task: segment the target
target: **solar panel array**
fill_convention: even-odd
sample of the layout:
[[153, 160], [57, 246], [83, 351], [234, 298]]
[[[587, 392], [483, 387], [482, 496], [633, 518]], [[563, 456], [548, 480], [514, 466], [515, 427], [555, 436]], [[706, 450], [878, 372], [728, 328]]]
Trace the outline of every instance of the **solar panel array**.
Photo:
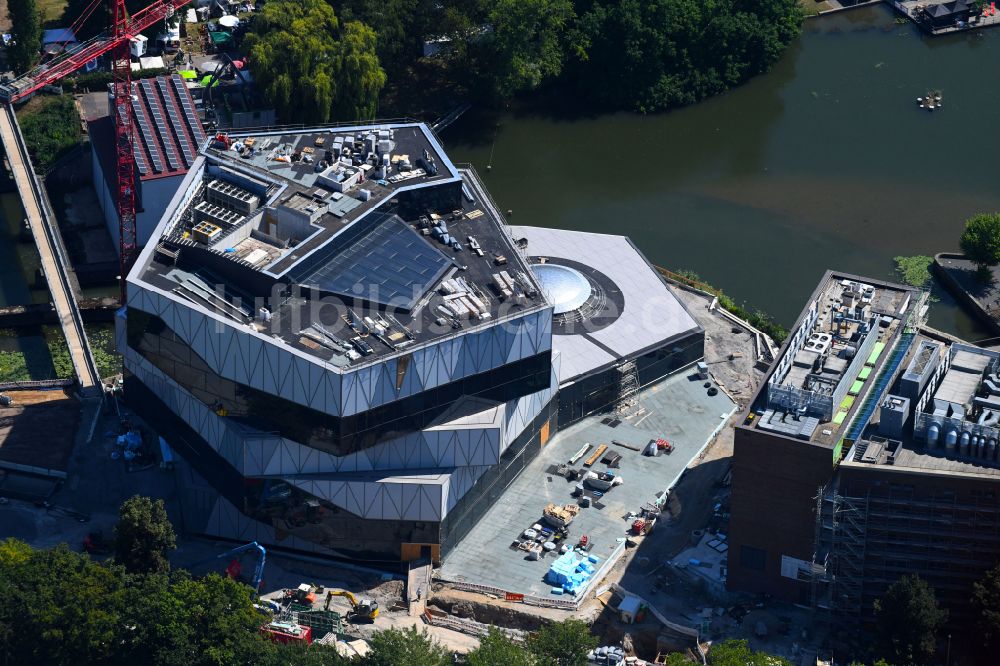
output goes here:
[[319, 289], [347, 297], [359, 296], [359, 285], [364, 285], [362, 298], [376, 303], [411, 310], [415, 304], [453, 264], [450, 259], [395, 215], [382, 222], [370, 232], [329, 260], [302, 281], [306, 284], [315, 284]]
[[196, 156], [194, 148], [181, 119], [179, 110], [167, 84], [166, 79], [158, 77], [156, 81], [162, 104], [168, 119], [178, 146], [180, 149], [187, 167], [192, 165]]
[[201, 146], [206, 139], [206, 135], [203, 129], [194, 107], [194, 104], [185, 84], [183, 79], [180, 75], [174, 74], [171, 79], [177, 98], [180, 102], [185, 121], [195, 140], [196, 147]]
[[148, 79], [143, 79], [140, 83], [150, 112], [158, 131], [163, 147], [163, 151], [170, 169], [175, 170], [183, 167], [178, 156], [165, 119], [155, 98], [155, 92]]
[[[145, 157], [141, 148], [134, 140], [132, 146], [135, 163], [140, 176], [147, 175], [149, 170]], [[124, 109], [119, 108], [118, 111], [119, 115], [124, 119], [126, 112]]]
[[149, 153], [152, 163], [154, 172], [159, 173], [164, 173], [164, 166], [160, 157], [160, 152], [156, 142], [155, 136], [149, 124], [143, 105], [133, 98], [131, 103], [136, 120], [136, 126]]

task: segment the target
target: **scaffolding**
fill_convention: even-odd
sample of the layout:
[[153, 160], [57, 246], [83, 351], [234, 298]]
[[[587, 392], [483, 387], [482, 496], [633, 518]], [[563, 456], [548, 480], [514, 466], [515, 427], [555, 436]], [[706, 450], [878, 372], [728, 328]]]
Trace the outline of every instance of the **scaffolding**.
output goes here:
[[637, 366], [634, 360], [630, 360], [617, 367], [618, 374], [618, 393], [615, 404], [614, 412], [620, 416], [625, 417], [640, 411], [639, 391], [640, 387]]
[[863, 596], [865, 580], [865, 561], [867, 546], [867, 530], [869, 507], [868, 498], [849, 498], [835, 493], [832, 498], [831, 523], [831, 556], [832, 582], [831, 607], [842, 616], [859, 620], [863, 609]]

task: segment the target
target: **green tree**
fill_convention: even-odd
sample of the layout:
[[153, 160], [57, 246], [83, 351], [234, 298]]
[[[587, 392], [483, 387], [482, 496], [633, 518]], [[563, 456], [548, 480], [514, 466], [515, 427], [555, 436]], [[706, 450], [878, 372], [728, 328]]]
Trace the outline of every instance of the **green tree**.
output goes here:
[[773, 65], [800, 30], [802, 13], [798, 0], [760, 0], [750, 3], [733, 0], [598, 0], [581, 16], [580, 31], [587, 45], [587, 58], [579, 60], [576, 75], [582, 93], [593, 101], [617, 108], [628, 106], [644, 112], [690, 104], [733, 87]]
[[[39, 173], [44, 173], [58, 160], [78, 146], [81, 138], [80, 120], [72, 95], [39, 97], [34, 103], [19, 110], [18, 119], [26, 145], [30, 153], [33, 165]], [[59, 344], [65, 348], [64, 342], [60, 339]]]
[[597, 646], [598, 639], [590, 633], [590, 627], [586, 622], [576, 619], [569, 619], [564, 621], [549, 623], [530, 636], [527, 642], [529, 651], [538, 659], [539, 663], [549, 666], [585, 666], [588, 652]]
[[64, 544], [49, 550], [31, 550], [25, 543], [8, 540], [0, 551], [4, 553], [0, 560], [0, 624], [4, 631], [0, 637], [0, 664], [71, 664], [98, 663], [110, 659], [117, 651], [117, 636], [121, 630], [119, 619], [124, 595], [122, 570], [117, 566], [106, 567], [93, 562], [87, 555], [73, 552]]
[[31, 557], [32, 551], [31, 547], [24, 542], [13, 538], [8, 538], [0, 543], [0, 567], [13, 566], [18, 565], [26, 561]]
[[875, 610], [880, 636], [884, 638], [886, 655], [895, 663], [916, 664], [927, 663], [935, 652], [937, 632], [947, 620], [947, 611], [939, 608], [937, 600], [931, 587], [917, 575], [905, 575], [890, 586], [882, 598], [876, 601]]
[[978, 615], [977, 622], [983, 645], [992, 654], [1000, 644], [1000, 563], [984, 574], [983, 578], [973, 585], [972, 603]]
[[521, 645], [513, 641], [503, 632], [495, 628], [490, 628], [488, 634], [480, 640], [480, 646], [467, 654], [466, 661], [470, 666], [493, 666], [499, 664], [507, 666], [533, 666], [535, 661], [531, 654]]
[[131, 578], [125, 592], [125, 601], [121, 614], [121, 625], [128, 628], [122, 639], [122, 663], [147, 663], [156, 666], [179, 666], [257, 663], [268, 656], [272, 644], [261, 636], [258, 631], [264, 620], [253, 606], [250, 589], [241, 583], [214, 573], [196, 580], [183, 570], [169, 573], [153, 573]]
[[8, 0], [8, 12], [11, 23], [11, 31], [13, 42], [7, 49], [8, 59], [8, 66], [16, 73], [22, 73], [31, 68], [39, 60], [41, 45], [41, 19], [37, 5], [36, 0]]
[[712, 666], [791, 666], [791, 662], [784, 658], [771, 655], [761, 651], [755, 651], [750, 648], [747, 641], [732, 639], [713, 644], [708, 653], [708, 663]]
[[347, 666], [352, 664], [357, 666], [357, 662], [348, 657], [341, 656], [333, 646], [314, 643], [310, 645], [299, 643], [291, 643], [289, 644], [272, 644], [266, 653], [253, 661], [254, 666]]
[[981, 271], [986, 271], [990, 267], [1000, 263], [1000, 214], [978, 214], [967, 220], [960, 241], [960, 247], [965, 256], [979, 267]]
[[137, 573], [164, 572], [169, 570], [167, 552], [176, 548], [176, 539], [173, 527], [167, 516], [163, 501], [135, 495], [120, 506], [119, 520], [115, 528], [115, 557], [117, 562], [121, 564], [130, 572]]
[[490, 38], [483, 41], [488, 54], [486, 71], [494, 80], [494, 91], [503, 99], [518, 93], [536, 88], [544, 81], [560, 75], [567, 56], [566, 30], [576, 18], [571, 0], [496, 0], [488, 16], [492, 31]]
[[932, 277], [930, 270], [933, 261], [932, 257], [924, 255], [918, 255], [916, 256], [900, 256], [894, 257], [894, 262], [896, 267], [896, 271], [904, 283], [917, 287], [924, 287], [931, 281]]
[[378, 95], [387, 80], [375, 53], [376, 37], [371, 28], [357, 21], [340, 24], [331, 6], [322, 0], [276, 0], [268, 3], [256, 17], [244, 43], [255, 66], [256, 84], [286, 122], [325, 122], [333, 118], [354, 120], [376, 115]]
[[420, 41], [423, 36], [416, 28], [419, 21], [419, 13], [422, 9], [420, 0], [349, 0], [342, 4], [341, 14], [346, 21], [355, 20], [373, 28], [377, 34], [376, 48], [379, 61], [391, 76], [399, 74], [412, 58], [420, 54]]
[[426, 633], [411, 627], [403, 630], [393, 628], [377, 632], [372, 637], [370, 641], [371, 652], [359, 662], [363, 666], [395, 666], [400, 663], [409, 666], [445, 666], [452, 663], [451, 655], [446, 649], [436, 642]]

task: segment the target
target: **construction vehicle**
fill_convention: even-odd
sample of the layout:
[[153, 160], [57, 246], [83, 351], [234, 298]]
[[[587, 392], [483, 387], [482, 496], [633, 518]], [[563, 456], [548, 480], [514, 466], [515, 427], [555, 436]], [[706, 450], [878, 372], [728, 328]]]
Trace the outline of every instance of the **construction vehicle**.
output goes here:
[[311, 606], [316, 600], [316, 596], [311, 585], [304, 583], [293, 589], [285, 589], [283, 592], [283, 598], [286, 602], [303, 604]]
[[234, 548], [219, 555], [197, 563], [192, 568], [217, 560], [229, 557], [234, 557], [224, 571], [227, 576], [236, 580], [241, 580], [242, 568], [238, 556], [245, 552], [255, 549], [259, 552], [259, 557], [251, 578], [245, 581], [254, 589], [255, 595], [259, 590], [263, 577], [266, 560], [266, 549], [256, 541]]
[[377, 602], [370, 598], [361, 598], [359, 601], [352, 592], [344, 590], [328, 590], [324, 610], [328, 610], [333, 597], [338, 596], [346, 597], [351, 604], [352, 610], [350, 617], [353, 621], [363, 621], [372, 622], [379, 614], [379, 606]]
[[267, 638], [276, 643], [286, 644], [297, 643], [308, 645], [313, 642], [311, 627], [299, 625], [291, 622], [273, 621], [261, 627], [260, 632]]

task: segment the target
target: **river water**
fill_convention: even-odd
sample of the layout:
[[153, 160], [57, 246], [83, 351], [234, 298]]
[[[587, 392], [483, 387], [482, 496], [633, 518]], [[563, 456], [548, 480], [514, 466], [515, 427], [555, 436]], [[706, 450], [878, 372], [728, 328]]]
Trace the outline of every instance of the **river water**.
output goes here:
[[[909, 24], [899, 25], [890, 11], [878, 5], [807, 21], [802, 35], [773, 70], [730, 93], [686, 109], [659, 115], [614, 114], [589, 117], [553, 112], [471, 112], [443, 134], [452, 160], [474, 164], [502, 209], [512, 209], [511, 223], [629, 235], [654, 263], [673, 269], [691, 269], [741, 302], [765, 310], [786, 325], [792, 323], [826, 268], [892, 279], [894, 256], [936, 253], [956, 249], [965, 218], [981, 211], [1000, 211], [1000, 169], [997, 165], [1000, 131], [994, 127], [1000, 105], [1000, 86], [991, 65], [1000, 61], [1000, 29], [931, 39]], [[931, 307], [930, 324], [976, 341], [989, 335], [937, 288], [938, 302]], [[916, 107], [916, 97], [933, 89], [943, 91], [944, 108], [932, 112]]]

